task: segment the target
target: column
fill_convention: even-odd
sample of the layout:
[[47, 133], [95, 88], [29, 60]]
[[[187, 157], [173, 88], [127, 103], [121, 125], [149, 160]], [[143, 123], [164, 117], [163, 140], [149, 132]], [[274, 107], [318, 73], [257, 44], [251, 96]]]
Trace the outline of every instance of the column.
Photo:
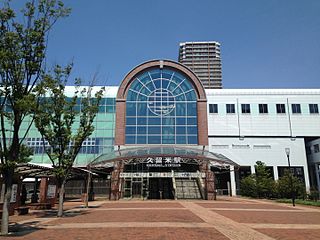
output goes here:
[[275, 179], [277, 181], [279, 178], [278, 170], [277, 166], [273, 166], [274, 177], [274, 181]]
[[319, 169], [319, 165], [317, 164], [315, 164], [315, 173], [317, 185], [317, 190], [320, 191], [320, 182]]
[[230, 166], [230, 178], [231, 190], [231, 194], [232, 196], [236, 196], [236, 186], [235, 175], [235, 171], [234, 166]]

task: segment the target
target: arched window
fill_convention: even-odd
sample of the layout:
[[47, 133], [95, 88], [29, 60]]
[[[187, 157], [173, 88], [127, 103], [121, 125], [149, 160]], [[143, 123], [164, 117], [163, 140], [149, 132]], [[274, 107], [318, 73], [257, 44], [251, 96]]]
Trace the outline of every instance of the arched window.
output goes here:
[[170, 68], [153, 68], [145, 71], [137, 75], [131, 84], [127, 94], [126, 105], [126, 136], [125, 140], [126, 144], [198, 144], [197, 113], [197, 97], [193, 86], [186, 75]]

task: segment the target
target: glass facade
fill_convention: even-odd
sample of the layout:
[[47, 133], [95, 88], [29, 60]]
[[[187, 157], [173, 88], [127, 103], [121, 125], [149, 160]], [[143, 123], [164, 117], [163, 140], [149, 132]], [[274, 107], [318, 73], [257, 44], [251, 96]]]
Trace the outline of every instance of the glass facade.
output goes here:
[[[99, 106], [99, 110], [94, 120], [93, 125], [95, 129], [91, 136], [84, 141], [75, 162], [75, 166], [86, 166], [93, 159], [98, 155], [111, 152], [114, 150], [115, 117], [115, 97], [105, 97], [102, 98]], [[46, 140], [44, 144], [43, 143], [42, 137], [34, 125], [30, 129], [25, 140], [25, 144], [32, 149], [33, 153], [32, 160], [33, 163], [51, 163], [47, 155], [44, 150], [44, 146], [50, 146]], [[28, 129], [31, 119], [26, 118], [21, 127], [21, 135]], [[77, 132], [77, 129], [79, 118], [76, 118], [76, 122], [72, 130]], [[79, 100], [79, 104], [76, 105], [76, 110], [81, 111], [81, 105]]]
[[197, 97], [194, 88], [187, 76], [174, 70], [165, 68], [163, 69], [154, 68], [141, 73], [134, 79], [128, 91], [126, 102], [126, 144], [198, 144], [197, 111]]

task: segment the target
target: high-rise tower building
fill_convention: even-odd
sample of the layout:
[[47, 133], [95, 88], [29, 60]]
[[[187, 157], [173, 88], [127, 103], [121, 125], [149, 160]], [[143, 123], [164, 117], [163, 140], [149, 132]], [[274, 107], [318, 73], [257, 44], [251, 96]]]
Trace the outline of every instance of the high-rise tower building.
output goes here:
[[206, 42], [188, 42], [180, 43], [179, 56], [179, 62], [190, 68], [199, 78], [205, 88], [222, 88], [222, 77], [221, 64], [220, 47], [220, 43], [215, 41], [210, 41]]

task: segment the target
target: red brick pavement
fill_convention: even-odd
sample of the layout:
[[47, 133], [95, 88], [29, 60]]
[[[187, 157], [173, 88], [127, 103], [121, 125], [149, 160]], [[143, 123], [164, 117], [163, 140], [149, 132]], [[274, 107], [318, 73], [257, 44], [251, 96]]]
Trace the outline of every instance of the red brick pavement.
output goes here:
[[245, 211], [231, 211], [212, 210], [219, 214], [229, 218], [237, 222], [242, 223], [262, 223], [285, 224], [320, 224], [320, 213], [316, 212], [276, 212], [271, 210], [267, 212]]
[[183, 206], [177, 202], [159, 201], [153, 202], [155, 201], [145, 201], [141, 202], [109, 202], [105, 204], [104, 204], [100, 207], [107, 208], [183, 208]]
[[[32, 212], [26, 216], [14, 216], [10, 218], [11, 222], [16, 222], [23, 226], [36, 227], [36, 231], [23, 233], [21, 237], [0, 237], [6, 240], [29, 240], [46, 239], [50, 240], [115, 239], [128, 239], [132, 240], [145, 239], [165, 240], [170, 239], [184, 240], [195, 239], [228, 239], [222, 232], [233, 239], [242, 240], [248, 240], [243, 237], [245, 229], [250, 230], [249, 235], [254, 239], [260, 240], [259, 236], [265, 239], [275, 239], [296, 240], [301, 239], [314, 240], [319, 239], [320, 225], [320, 209], [298, 207], [294, 208], [282, 204], [262, 201], [252, 201], [248, 199], [227, 198], [219, 201], [129, 201], [107, 202], [93, 202], [88, 205], [96, 205], [96, 207], [85, 210], [82, 202], [67, 202], [64, 208], [69, 210], [64, 218], [58, 220], [52, 212]], [[227, 234], [231, 225], [234, 231], [239, 229], [239, 235]], [[217, 208], [222, 210], [212, 210], [207, 208]], [[210, 215], [209, 212], [218, 214]], [[215, 221], [220, 226], [214, 225]], [[292, 211], [293, 208], [300, 211]], [[189, 202], [196, 204], [185, 204]], [[221, 219], [226, 222], [222, 224]], [[217, 218], [213, 220], [213, 216]]]
[[309, 230], [303, 229], [255, 229], [258, 231], [269, 236], [279, 240], [316, 240], [320, 239], [320, 229], [307, 229]]
[[197, 239], [206, 240], [225, 240], [229, 239], [223, 235], [213, 228], [106, 228], [108, 229], [102, 228], [94, 229], [60, 229], [50, 230], [48, 229], [31, 233], [22, 237], [14, 237], [2, 238], [5, 240], [33, 240], [37, 239], [54, 240], [58, 239], [60, 240], [64, 239], [73, 240], [86, 240], [90, 239], [99, 240], [106, 240], [104, 239], [113, 240], [164, 240], [193, 240]]
[[294, 210], [294, 208], [287, 207], [285, 206], [270, 204], [252, 203], [236, 203], [220, 202], [214, 203], [216, 202], [210, 202], [208, 203], [198, 203], [198, 205], [199, 205], [206, 208], [228, 208], [233, 209], [231, 208], [246, 209], [277, 209], [290, 210]]
[[201, 219], [189, 211], [187, 210], [175, 210], [157, 209], [151, 210], [146, 210], [97, 210], [88, 212], [84, 212], [77, 216], [67, 217], [63, 218], [50, 222], [52, 224], [75, 223], [84, 223], [89, 222], [93, 223], [98, 222], [204, 222]]

